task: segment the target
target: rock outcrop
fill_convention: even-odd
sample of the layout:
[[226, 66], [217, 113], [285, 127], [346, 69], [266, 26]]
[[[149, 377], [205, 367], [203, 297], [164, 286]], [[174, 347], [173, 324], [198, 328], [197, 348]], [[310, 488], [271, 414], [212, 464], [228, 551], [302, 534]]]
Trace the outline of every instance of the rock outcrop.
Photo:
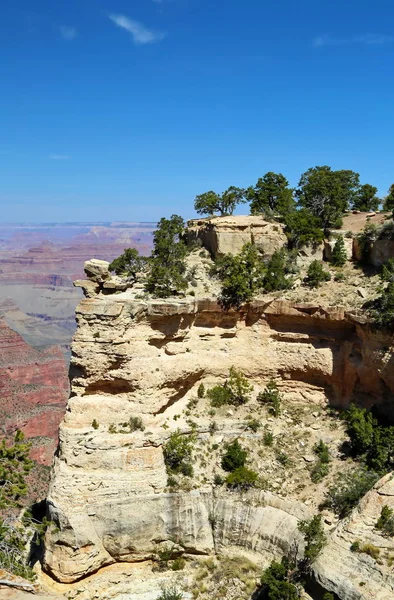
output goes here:
[[283, 226], [279, 223], [266, 221], [260, 216], [231, 216], [227, 217], [214, 217], [189, 221], [186, 234], [189, 245], [198, 241], [211, 253], [214, 258], [228, 253], [235, 254], [239, 253], [245, 244], [253, 242], [265, 256], [270, 257], [277, 250], [285, 246], [287, 241]]
[[[177, 543], [186, 553], [199, 555], [230, 548], [242, 548], [261, 557], [264, 563], [287, 552], [295, 544], [302, 545], [297, 527], [298, 520], [312, 514], [303, 503], [278, 497], [270, 492], [249, 492], [248, 501], [233, 492], [216, 492], [212, 484], [200, 485], [189, 491], [169, 491], [163, 456], [163, 445], [177, 426], [189, 434], [193, 425], [173, 419], [196, 394], [199, 383], [210, 385], [224, 380], [231, 366], [236, 365], [257, 385], [263, 385], [272, 377], [281, 378], [284, 390], [296, 394], [314, 394], [321, 398], [327, 395], [336, 406], [346, 406], [353, 397], [361, 396], [365, 403], [385, 402], [394, 391], [394, 375], [388, 338], [371, 332], [358, 317], [337, 309], [326, 310], [319, 306], [297, 305], [279, 301], [256, 301], [236, 312], [223, 312], [213, 299], [140, 301], [128, 292], [82, 300], [77, 309], [78, 328], [73, 343], [71, 394], [66, 415], [60, 429], [60, 446], [48, 499], [50, 514], [59, 530], [49, 530], [46, 539], [45, 569], [59, 581], [72, 582], [114, 562], [134, 562], [152, 558], [162, 542]], [[139, 415], [144, 423], [145, 431], [119, 432], [118, 424], [126, 425], [131, 415]], [[197, 428], [198, 437], [209, 439], [208, 428]]]

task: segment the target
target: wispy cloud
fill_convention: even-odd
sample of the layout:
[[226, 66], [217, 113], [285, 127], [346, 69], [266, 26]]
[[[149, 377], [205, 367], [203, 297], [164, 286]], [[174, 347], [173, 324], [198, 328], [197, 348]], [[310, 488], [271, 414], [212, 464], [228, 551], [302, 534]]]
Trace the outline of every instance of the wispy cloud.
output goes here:
[[67, 160], [71, 159], [71, 156], [62, 154], [50, 154], [49, 156], [50, 160]]
[[119, 27], [124, 29], [132, 35], [134, 43], [139, 45], [146, 44], [157, 43], [164, 39], [165, 33], [152, 30], [145, 27], [144, 25], [137, 21], [129, 18], [123, 15], [114, 15], [108, 15], [112, 22], [114, 23]]
[[61, 26], [60, 29], [60, 33], [63, 39], [67, 41], [71, 41], [75, 39], [77, 35], [77, 31], [76, 28], [67, 26]]
[[330, 46], [338, 46], [355, 44], [372, 45], [382, 45], [394, 42], [394, 37], [386, 34], [370, 34], [357, 35], [345, 38], [336, 38], [329, 35], [324, 35], [318, 36], [313, 40], [313, 44], [315, 47]]

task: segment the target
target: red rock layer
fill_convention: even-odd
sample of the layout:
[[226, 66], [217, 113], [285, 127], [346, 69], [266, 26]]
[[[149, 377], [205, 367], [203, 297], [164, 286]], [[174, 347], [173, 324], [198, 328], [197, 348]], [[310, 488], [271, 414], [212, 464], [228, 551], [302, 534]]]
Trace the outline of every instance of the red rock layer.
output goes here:
[[17, 429], [22, 430], [28, 438], [32, 439], [33, 444], [32, 457], [40, 463], [46, 465], [51, 464], [53, 453], [56, 447], [58, 434], [58, 427], [65, 410], [68, 394], [68, 381], [66, 363], [60, 348], [54, 347], [42, 352], [33, 348], [26, 343], [21, 336], [8, 327], [4, 321], [0, 318], [0, 430], [3, 435], [10, 435]]

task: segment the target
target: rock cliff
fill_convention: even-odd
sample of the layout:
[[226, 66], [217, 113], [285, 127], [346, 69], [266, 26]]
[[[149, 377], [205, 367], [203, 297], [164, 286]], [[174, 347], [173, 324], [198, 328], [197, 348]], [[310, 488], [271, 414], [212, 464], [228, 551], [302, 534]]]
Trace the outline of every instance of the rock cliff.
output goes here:
[[[261, 443], [261, 434], [247, 435], [241, 416], [219, 411], [217, 415], [218, 431], [210, 432], [209, 406], [187, 418], [187, 408], [201, 382], [208, 386], [225, 380], [231, 365], [237, 365], [260, 390], [272, 376], [281, 380], [281, 389], [298, 410], [300, 401], [309, 404], [311, 411], [329, 400], [333, 405], [345, 407], [353, 397], [361, 397], [365, 403], [386, 402], [394, 390], [394, 379], [389, 338], [371, 332], [358, 316], [339, 310], [272, 300], [256, 301], [236, 312], [224, 313], [212, 298], [159, 301], [138, 299], [132, 290], [108, 296], [99, 295], [82, 301], [77, 309], [78, 328], [74, 339], [71, 367], [71, 394], [66, 415], [60, 430], [60, 445], [48, 498], [50, 514], [59, 529], [48, 532], [46, 540], [45, 570], [62, 583], [76, 581], [110, 563], [143, 561], [153, 558], [163, 543], [175, 543], [183, 554], [200, 555], [237, 549], [250, 553], [264, 564], [288, 551], [295, 544], [302, 546], [296, 522], [312, 514], [314, 501], [303, 502], [309, 491], [288, 498], [283, 490], [249, 492], [245, 503], [245, 496], [215, 488], [212, 468], [203, 462], [190, 489], [169, 489], [163, 456], [163, 446], [172, 431], [197, 432], [199, 451], [206, 452], [210, 446], [241, 437], [252, 446]], [[133, 432], [120, 431], [133, 414], [142, 418], [146, 430]], [[309, 482], [310, 495], [319, 497]]]

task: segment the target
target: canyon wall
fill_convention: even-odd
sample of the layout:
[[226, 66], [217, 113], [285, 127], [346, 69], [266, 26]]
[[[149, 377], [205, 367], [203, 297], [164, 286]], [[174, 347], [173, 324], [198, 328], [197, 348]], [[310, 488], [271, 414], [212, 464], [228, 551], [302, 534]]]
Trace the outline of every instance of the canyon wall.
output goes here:
[[[128, 290], [122, 293], [85, 299], [77, 307], [78, 327], [72, 347], [71, 376], [71, 395], [60, 431], [60, 445], [48, 498], [49, 513], [57, 527], [47, 531], [44, 569], [62, 583], [76, 581], [110, 563], [150, 560], [163, 543], [172, 543], [181, 552], [197, 556], [240, 547], [265, 563], [286, 553], [295, 544], [303, 548], [296, 522], [312, 515], [312, 505], [267, 491], [252, 491], [245, 495], [212, 486], [213, 473], [204, 468], [196, 472], [191, 489], [174, 491], [169, 490], [162, 446], [176, 429], [185, 434], [196, 433], [202, 445], [208, 440], [222, 442], [243, 434], [242, 425], [232, 411], [219, 417], [219, 431], [212, 436], [209, 429], [211, 418], [205, 414], [192, 415], [193, 423], [183, 414], [201, 382], [208, 386], [225, 381], [231, 366], [235, 365], [261, 390], [270, 378], [278, 378], [282, 392], [292, 399], [302, 399], [312, 407], [328, 399], [333, 406], [346, 407], [353, 398], [367, 405], [378, 403], [387, 404], [394, 391], [394, 373], [390, 337], [371, 331], [361, 317], [340, 310], [268, 299], [255, 301], [237, 311], [223, 312], [214, 299], [141, 300], [135, 292]], [[132, 415], [141, 416], [145, 430], [126, 433], [122, 428]]]

